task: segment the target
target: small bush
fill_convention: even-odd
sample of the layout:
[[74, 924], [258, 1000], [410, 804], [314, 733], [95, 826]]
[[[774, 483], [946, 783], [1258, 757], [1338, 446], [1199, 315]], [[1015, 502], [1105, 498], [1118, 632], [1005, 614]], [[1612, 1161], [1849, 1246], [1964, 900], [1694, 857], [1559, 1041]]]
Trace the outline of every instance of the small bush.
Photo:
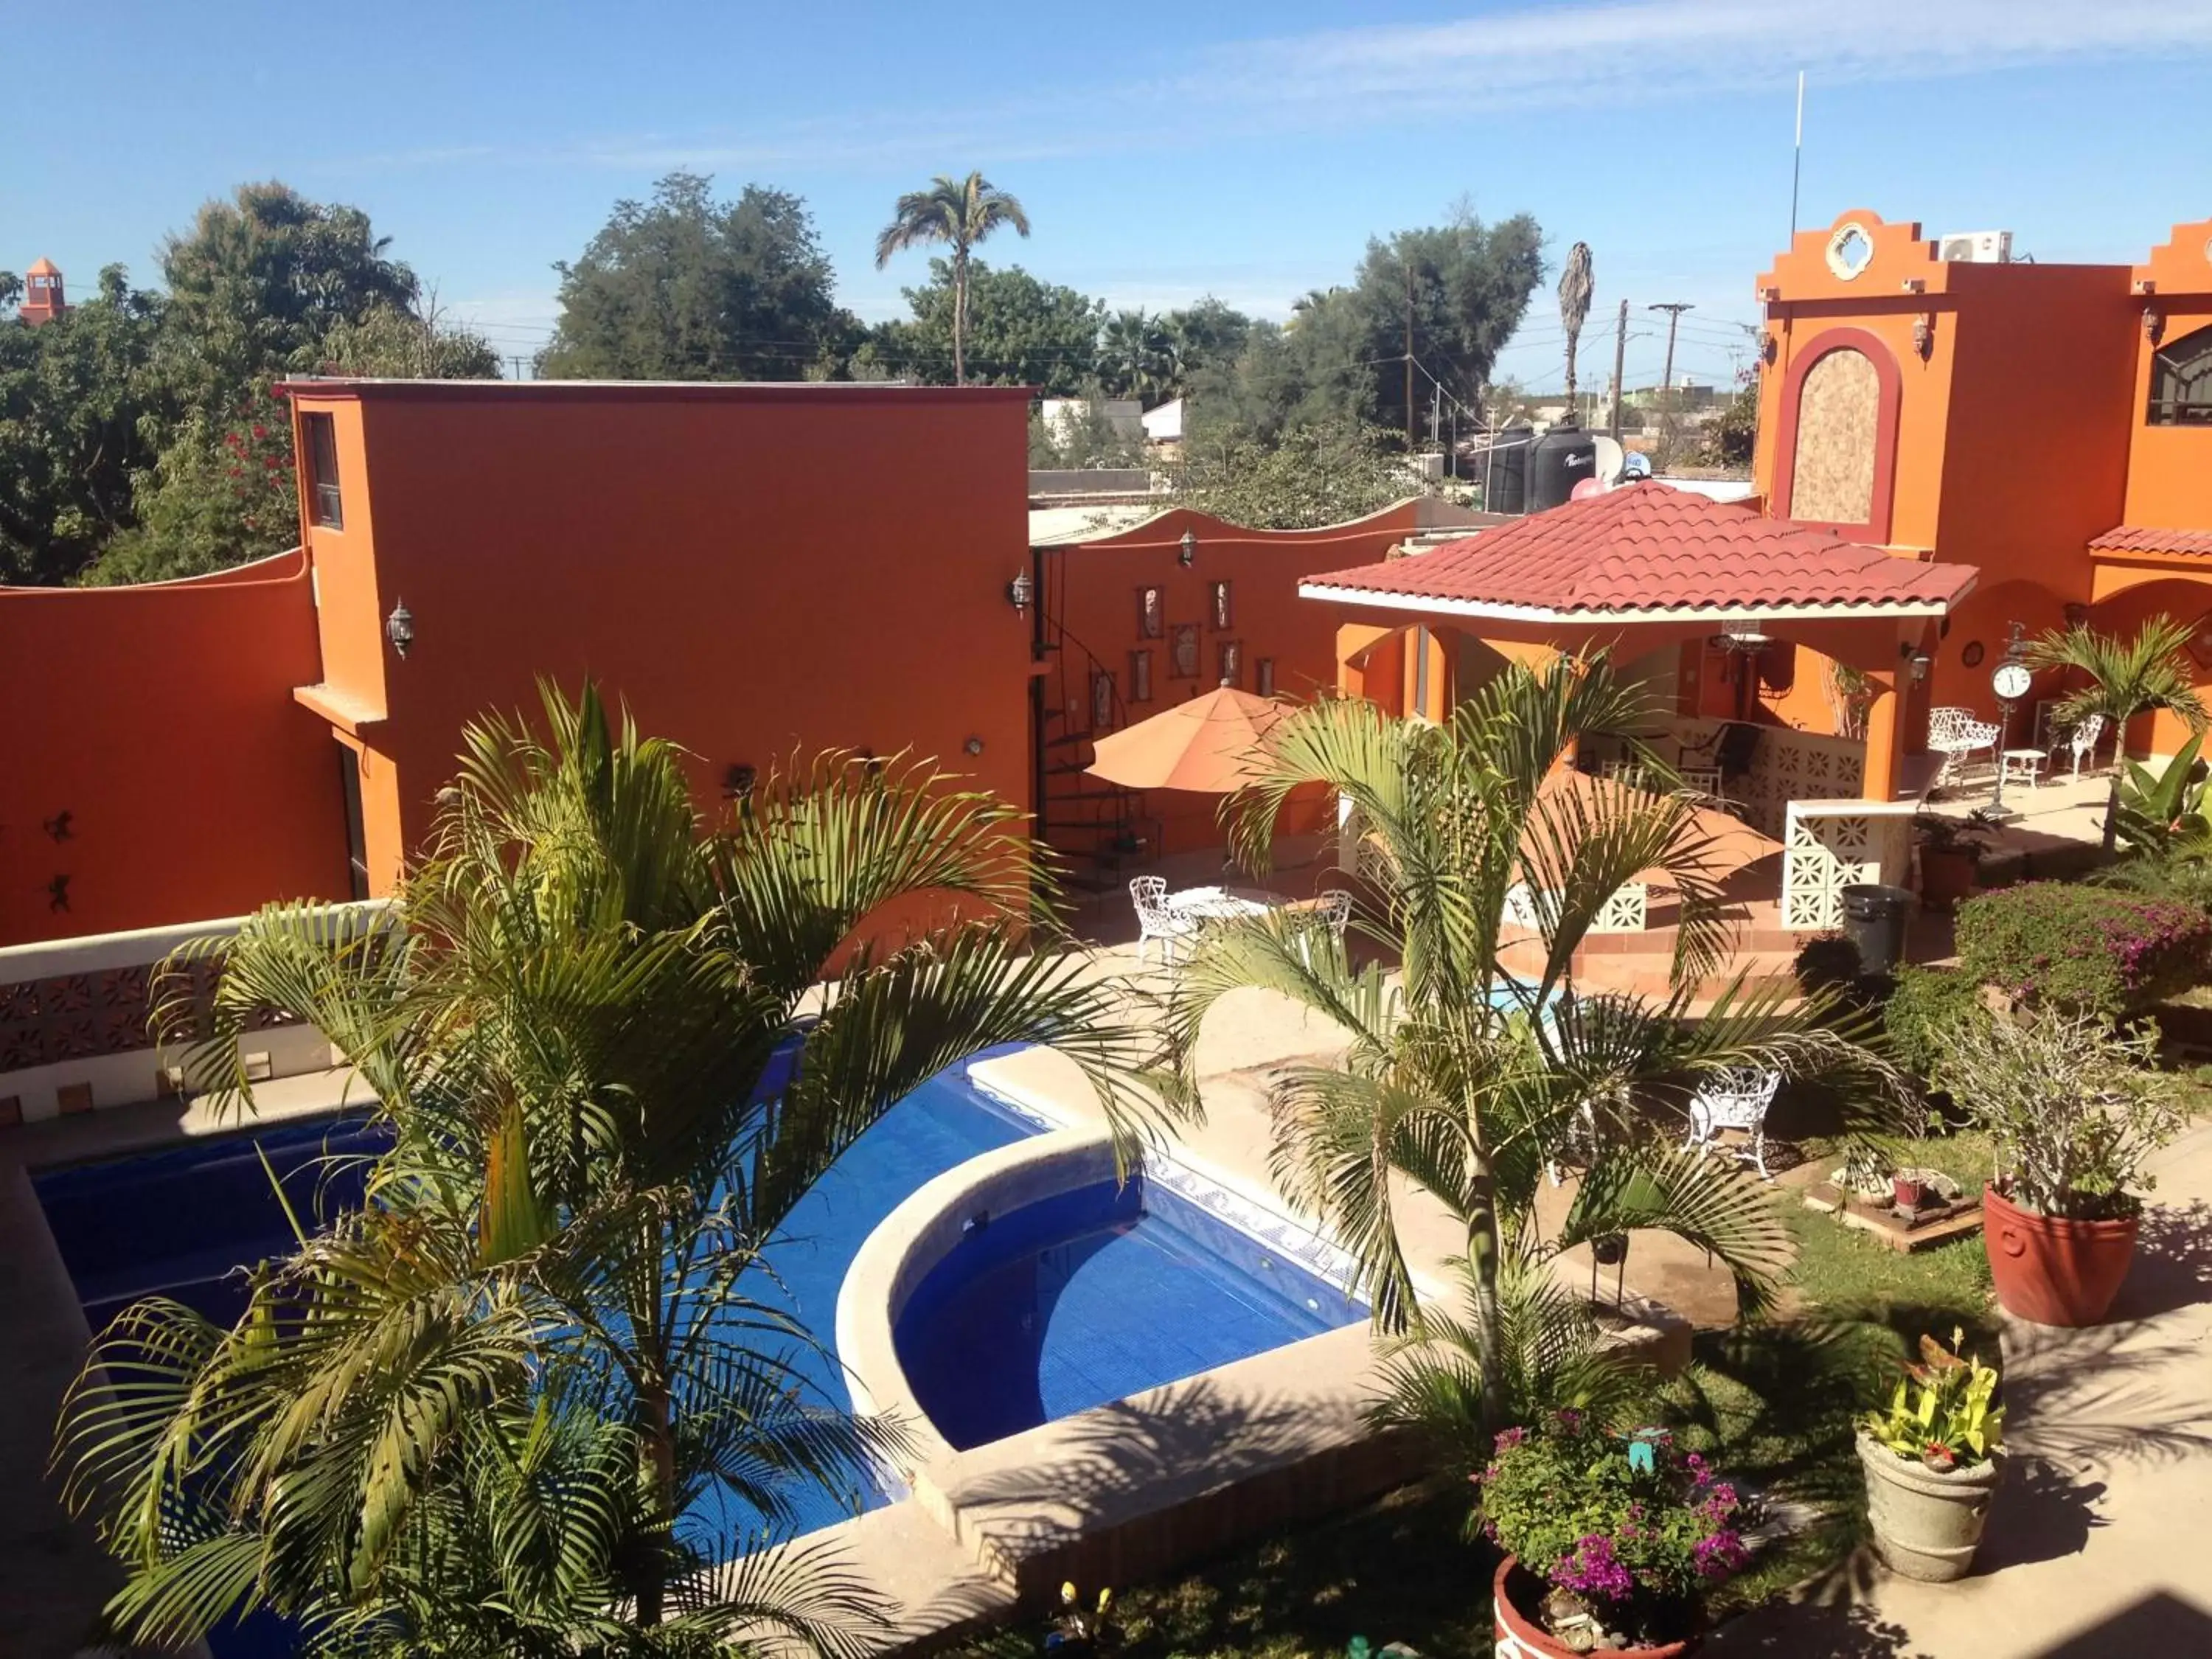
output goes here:
[[1906, 965], [1896, 971], [1893, 990], [1883, 1011], [1884, 1028], [1893, 1061], [1903, 1069], [1924, 1079], [1931, 1075], [1941, 1055], [1945, 1029], [1973, 1013], [1978, 1006], [1978, 982], [1958, 970]]
[[2121, 1017], [2141, 1011], [2212, 976], [2212, 916], [2195, 905], [2085, 885], [2041, 881], [1980, 896], [1959, 907], [1956, 936], [1962, 971], [1972, 984], [1996, 986], [2025, 1000]]

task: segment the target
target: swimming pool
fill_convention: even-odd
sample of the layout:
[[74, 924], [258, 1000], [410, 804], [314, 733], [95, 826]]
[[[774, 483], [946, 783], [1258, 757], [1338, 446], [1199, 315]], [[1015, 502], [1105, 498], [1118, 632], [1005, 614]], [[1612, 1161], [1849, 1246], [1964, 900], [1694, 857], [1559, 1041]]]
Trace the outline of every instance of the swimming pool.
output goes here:
[[908, 1386], [933, 1426], [955, 1449], [965, 1449], [1366, 1318], [1367, 1309], [1335, 1287], [1163, 1185], [1140, 1176], [1124, 1184], [1093, 1183], [1028, 1204], [969, 1230], [912, 1291], [896, 1322], [894, 1338]]

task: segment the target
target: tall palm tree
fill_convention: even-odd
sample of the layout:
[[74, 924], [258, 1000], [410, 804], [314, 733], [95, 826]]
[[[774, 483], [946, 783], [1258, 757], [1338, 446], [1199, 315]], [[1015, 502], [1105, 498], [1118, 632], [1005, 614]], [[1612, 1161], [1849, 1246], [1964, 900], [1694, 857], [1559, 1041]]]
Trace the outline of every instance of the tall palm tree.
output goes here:
[[[368, 1202], [254, 1272], [246, 1312], [228, 1328], [166, 1299], [138, 1304], [103, 1334], [67, 1404], [56, 1449], [71, 1505], [93, 1516], [127, 1576], [110, 1613], [137, 1638], [182, 1646], [234, 1611], [264, 1605], [299, 1620], [317, 1654], [722, 1655], [774, 1630], [834, 1652], [878, 1612], [830, 1559], [784, 1540], [813, 1492], [852, 1499], [896, 1431], [852, 1417], [805, 1380], [810, 1339], [779, 1298], [761, 1255], [811, 1183], [890, 1105], [943, 1067], [1003, 1041], [1053, 1041], [1086, 1067], [1125, 1129], [1140, 1108], [1118, 1079], [1136, 1042], [1066, 957], [1026, 953], [1020, 939], [1039, 916], [1020, 815], [990, 797], [947, 789], [927, 765], [826, 757], [765, 784], [718, 830], [701, 832], [675, 749], [612, 726], [590, 688], [574, 703], [546, 691], [547, 740], [501, 720], [471, 727], [456, 796], [386, 925], [306, 906], [267, 909], [222, 945], [226, 968], [191, 1074], [222, 1106], [251, 1107], [235, 1038], [273, 1011], [314, 1023], [360, 1069], [392, 1144], [368, 1172]], [[957, 897], [966, 918], [902, 948], [857, 945], [872, 915], [922, 893]]]
[[1591, 249], [1586, 242], [1577, 241], [1570, 250], [1559, 283], [1559, 295], [1561, 322], [1565, 336], [1565, 395], [1571, 419], [1576, 409], [1578, 337], [1587, 320], [1594, 290]]
[[2209, 711], [2197, 688], [2197, 675], [2185, 653], [2191, 629], [2163, 614], [2148, 618], [2132, 637], [2097, 632], [2085, 625], [2051, 630], [2027, 645], [2026, 659], [2033, 668], [2066, 668], [2085, 676], [2088, 684], [2064, 696], [2054, 714], [2057, 722], [2069, 728], [2093, 716], [2103, 717], [2115, 740], [2102, 844], [2107, 853], [2116, 848], [2127, 722], [2143, 712], [2163, 708], [2180, 717], [2197, 733], [2207, 730]]
[[969, 265], [972, 250], [999, 228], [1009, 225], [1025, 239], [1030, 234], [1030, 222], [1019, 199], [992, 185], [979, 172], [972, 172], [961, 180], [939, 174], [928, 188], [900, 196], [893, 221], [880, 231], [876, 244], [876, 265], [882, 270], [897, 252], [923, 244], [941, 244], [950, 246], [953, 290], [952, 347], [956, 385], [966, 385], [964, 349], [967, 329]]
[[[1419, 1332], [1413, 1276], [1397, 1223], [1394, 1181], [1409, 1177], [1441, 1200], [1463, 1230], [1480, 1414], [1494, 1425], [1513, 1411], [1510, 1286], [1570, 1245], [1636, 1228], [1663, 1228], [1707, 1249], [1732, 1271], [1746, 1305], [1759, 1306], [1792, 1255], [1788, 1233], [1759, 1183], [1678, 1151], [1648, 1121], [1717, 1068], [1750, 1064], [1824, 1077], [1864, 1103], [1880, 1099], [1886, 1068], [1776, 990], [1747, 992], [1741, 979], [1692, 1023], [1689, 1000], [1721, 959], [1723, 896], [1702, 868], [1705, 844], [1689, 796], [1604, 785], [1586, 792], [1544, 788], [1572, 740], [1607, 733], [1632, 742], [1648, 710], [1599, 657], [1506, 670], [1440, 726], [1392, 718], [1365, 701], [1323, 701], [1291, 715], [1273, 733], [1267, 774], [1230, 805], [1239, 858], [1262, 867], [1280, 809], [1296, 791], [1325, 785], [1346, 804], [1364, 878], [1357, 930], [1397, 958], [1395, 975], [1375, 961], [1355, 969], [1340, 945], [1275, 918], [1210, 931], [1180, 971], [1167, 1022], [1184, 1100], [1196, 1091], [1190, 1059], [1207, 1014], [1231, 992], [1255, 985], [1276, 991], [1341, 1028], [1350, 1042], [1341, 1064], [1289, 1068], [1273, 1085], [1275, 1173], [1286, 1194], [1334, 1227], [1382, 1328]], [[1573, 955], [1616, 890], [1656, 870], [1680, 892], [1680, 930], [1668, 996], [1576, 995], [1565, 983]], [[1541, 1172], [1574, 1139], [1589, 1165], [1560, 1232], [1539, 1238], [1534, 1202]], [[1530, 975], [1508, 971], [1505, 930], [1517, 887], [1531, 896], [1538, 922]]]

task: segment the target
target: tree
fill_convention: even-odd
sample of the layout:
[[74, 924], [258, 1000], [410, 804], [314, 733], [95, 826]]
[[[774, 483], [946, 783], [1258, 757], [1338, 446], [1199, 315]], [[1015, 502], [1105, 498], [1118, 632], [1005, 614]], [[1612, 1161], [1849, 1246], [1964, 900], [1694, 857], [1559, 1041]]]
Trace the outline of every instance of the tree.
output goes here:
[[1705, 465], [1748, 468], [1754, 459], [1759, 416], [1759, 379], [1755, 371], [1747, 370], [1739, 373], [1736, 389], [1728, 404], [1702, 433], [1698, 459]]
[[152, 371], [161, 326], [162, 303], [156, 295], [131, 289], [123, 266], [112, 265], [100, 271], [96, 294], [42, 327], [0, 321], [0, 581], [56, 585], [74, 580], [104, 544], [134, 521], [134, 481], [154, 463], [167, 421], [167, 404]]
[[967, 384], [965, 349], [969, 314], [969, 270], [973, 249], [1004, 225], [1027, 239], [1030, 223], [1018, 199], [991, 185], [979, 172], [972, 172], [961, 181], [939, 174], [927, 189], [900, 196], [892, 222], [878, 234], [875, 264], [882, 270], [896, 253], [916, 246], [939, 244], [949, 246], [951, 294], [951, 341], [954, 385]]
[[2090, 717], [2102, 717], [2114, 740], [2108, 802], [2103, 826], [2103, 848], [2108, 854], [2116, 848], [2128, 722], [2142, 713], [2164, 708], [2182, 719], [2194, 733], [2208, 729], [2208, 709], [2196, 686], [2197, 676], [2185, 653], [2192, 630], [2162, 613], [2146, 620], [2133, 637], [2098, 632], [2085, 625], [2051, 630], [2027, 644], [2025, 659], [2033, 669], [2068, 669], [2086, 677], [2088, 684], [2064, 695], [2053, 715], [2058, 727], [2069, 730]]
[[1560, 276], [1559, 293], [1561, 324], [1565, 337], [1565, 398], [1571, 416], [1577, 406], [1577, 356], [1580, 333], [1587, 320], [1594, 292], [1591, 252], [1587, 243], [1577, 240], [1571, 248]]
[[1151, 317], [1141, 309], [1121, 311], [1106, 319], [1099, 340], [1097, 371], [1103, 387], [1110, 394], [1157, 404], [1172, 396], [1182, 382], [1183, 366], [1180, 343], [1169, 329], [1164, 318]]
[[[1367, 701], [1327, 701], [1294, 713], [1275, 729], [1261, 778], [1230, 803], [1232, 847], [1247, 866], [1264, 869], [1280, 810], [1295, 792], [1322, 785], [1344, 804], [1364, 879], [1356, 925], [1401, 965], [1353, 967], [1340, 942], [1279, 917], [1209, 930], [1176, 977], [1167, 1023], [1182, 1099], [1195, 1090], [1194, 1046], [1212, 1009], [1239, 988], [1269, 988], [1344, 1030], [1350, 1046], [1341, 1064], [1287, 1068], [1271, 1086], [1276, 1170], [1288, 1196], [1326, 1221], [1357, 1261], [1358, 1282], [1384, 1330], [1417, 1328], [1413, 1269], [1398, 1231], [1394, 1180], [1412, 1179], [1445, 1206], [1464, 1231], [1480, 1416], [1496, 1427], [1512, 1407], [1505, 1318], [1512, 1276], [1577, 1243], [1643, 1227], [1675, 1231], [1729, 1267], [1747, 1307], [1760, 1306], [1792, 1255], [1789, 1234], [1768, 1193], [1742, 1172], [1684, 1153], [1643, 1114], [1684, 1101], [1693, 1081], [1722, 1067], [1755, 1064], [1822, 1080], [1849, 1099], [1879, 1099], [1887, 1069], [1822, 1022], [1829, 1008], [1792, 1009], [1780, 989], [1747, 990], [1741, 978], [1694, 1021], [1691, 1001], [1726, 949], [1723, 891], [1702, 863], [1705, 846], [1691, 796], [1619, 786], [1546, 789], [1570, 743], [1603, 735], [1637, 743], [1650, 711], [1601, 655], [1508, 667], [1439, 725], [1390, 717]], [[1680, 934], [1668, 996], [1576, 995], [1565, 982], [1572, 957], [1618, 888], [1656, 869], [1680, 894]], [[1577, 1143], [1585, 1170], [1561, 1229], [1548, 1239], [1537, 1234], [1534, 1202], [1546, 1168]], [[1505, 967], [1508, 912], [1516, 889], [1530, 896], [1539, 969], [1525, 978]]]
[[878, 326], [872, 339], [873, 360], [896, 373], [935, 384], [969, 382], [1038, 386], [1048, 397], [1080, 396], [1093, 384], [1103, 303], [1072, 289], [1041, 281], [1019, 266], [998, 270], [978, 259], [968, 268], [968, 343], [963, 362], [955, 362], [956, 280], [949, 260], [932, 260], [930, 285], [904, 290], [913, 318]]
[[552, 342], [537, 361], [544, 377], [682, 380], [800, 380], [839, 359], [851, 319], [834, 302], [834, 273], [802, 198], [749, 183], [734, 203], [714, 200], [711, 177], [678, 170], [657, 181], [649, 202], [622, 199], [575, 263], [559, 263], [561, 312]]
[[1059, 419], [1048, 422], [1040, 410], [1030, 416], [1029, 453], [1032, 468], [1078, 469], [1144, 466], [1147, 457], [1141, 435], [1125, 434], [1107, 414], [1101, 397], [1082, 398], [1079, 411], [1061, 411]]
[[280, 182], [240, 185], [231, 200], [204, 204], [189, 233], [167, 237], [159, 257], [169, 295], [163, 333], [163, 366], [185, 408], [218, 422], [275, 373], [313, 371], [323, 341], [341, 324], [357, 323], [379, 308], [410, 311], [419, 295], [417, 280], [410, 267], [388, 257], [390, 238], [375, 235], [367, 214], [351, 205], [316, 204]]
[[[720, 1656], [769, 1629], [835, 1646], [874, 1609], [817, 1550], [769, 1566], [761, 1546], [789, 1533], [796, 1492], [851, 1490], [887, 1438], [812, 1393], [789, 1357], [804, 1335], [775, 1304], [759, 1255], [806, 1189], [887, 1107], [945, 1067], [999, 1042], [1050, 1041], [1082, 1063], [1125, 1132], [1142, 1106], [1119, 1082], [1137, 1041], [1072, 954], [1027, 952], [1035, 869], [1019, 813], [988, 797], [947, 789], [927, 764], [828, 756], [766, 782], [711, 835], [696, 824], [678, 750], [611, 722], [590, 687], [574, 702], [546, 691], [547, 738], [500, 720], [471, 727], [455, 796], [387, 925], [343, 910], [277, 906], [190, 954], [225, 953], [223, 975], [189, 1075], [221, 1110], [252, 1103], [235, 1039], [275, 1010], [314, 1023], [360, 1067], [392, 1144], [368, 1172], [369, 1201], [253, 1273], [246, 1311], [227, 1330], [161, 1298], [139, 1304], [104, 1332], [65, 1407], [57, 1454], [72, 1508], [92, 1516], [127, 1576], [109, 1613], [135, 1639], [183, 1647], [233, 1610], [265, 1605], [295, 1619], [316, 1655]], [[871, 920], [923, 894], [959, 897], [963, 918], [906, 945], [852, 950]]]
[[1277, 529], [1319, 527], [1358, 519], [1419, 491], [1396, 454], [1386, 449], [1375, 434], [1355, 425], [1336, 422], [1291, 429], [1273, 446], [1232, 430], [1206, 427], [1188, 434], [1170, 479], [1176, 501], [1243, 526]]

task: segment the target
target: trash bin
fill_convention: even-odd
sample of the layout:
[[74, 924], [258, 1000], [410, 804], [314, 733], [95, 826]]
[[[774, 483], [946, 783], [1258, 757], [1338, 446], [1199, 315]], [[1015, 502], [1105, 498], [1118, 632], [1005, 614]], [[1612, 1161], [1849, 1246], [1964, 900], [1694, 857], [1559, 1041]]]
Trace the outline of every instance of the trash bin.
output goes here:
[[1877, 884], [1856, 884], [1845, 886], [1840, 894], [1845, 933], [1859, 952], [1863, 972], [1881, 973], [1895, 969], [1904, 959], [1911, 915], [1917, 896], [1908, 889]]

